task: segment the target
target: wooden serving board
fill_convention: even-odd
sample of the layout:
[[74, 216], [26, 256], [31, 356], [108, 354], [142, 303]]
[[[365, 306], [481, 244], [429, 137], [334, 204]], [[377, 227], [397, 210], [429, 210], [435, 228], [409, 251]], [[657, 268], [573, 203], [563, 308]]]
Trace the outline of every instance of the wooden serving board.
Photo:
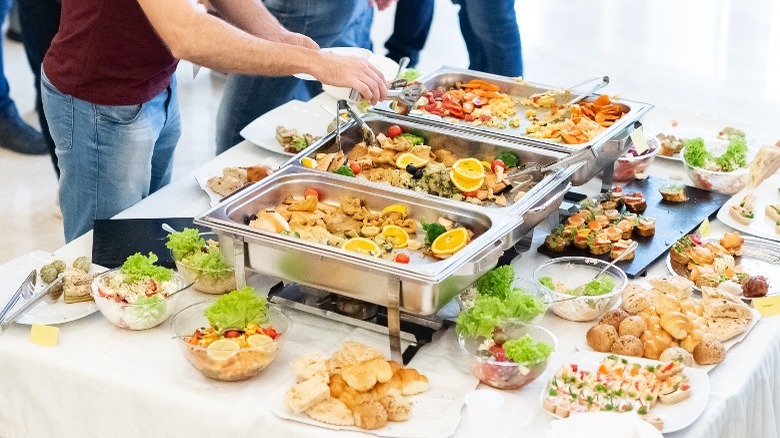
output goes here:
[[[679, 183], [651, 176], [644, 180], [636, 180], [623, 186], [623, 193], [642, 192], [647, 203], [647, 208], [643, 215], [656, 218], [656, 231], [653, 237], [640, 237], [635, 233], [632, 238], [638, 243], [635, 259], [618, 262], [617, 266], [624, 270], [629, 279], [644, 275], [649, 265], [665, 254], [678, 239], [694, 230], [707, 218], [714, 215], [730, 198], [730, 196], [703, 190], [688, 185], [684, 188], [689, 200], [683, 203], [664, 202], [658, 188], [666, 185]], [[553, 258], [565, 256], [585, 256], [610, 261], [609, 254], [595, 256], [587, 249], [581, 249], [571, 246], [559, 253], [550, 251], [542, 243], [538, 248], [538, 252]]]

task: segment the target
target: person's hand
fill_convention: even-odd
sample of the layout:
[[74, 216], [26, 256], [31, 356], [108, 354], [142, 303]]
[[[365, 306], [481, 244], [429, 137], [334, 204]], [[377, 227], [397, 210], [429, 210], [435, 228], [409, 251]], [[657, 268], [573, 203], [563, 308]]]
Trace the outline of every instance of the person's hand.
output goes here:
[[283, 37], [281, 42], [288, 44], [295, 45], [315, 50], [319, 50], [320, 48], [318, 44], [308, 36], [298, 33], [293, 32], [289, 32]]
[[364, 59], [352, 56], [344, 56], [327, 53], [321, 53], [320, 61], [312, 65], [312, 75], [320, 81], [325, 84], [341, 87], [353, 88], [359, 91], [362, 96], [375, 104], [387, 97], [387, 88], [384, 76], [376, 67]]
[[381, 11], [387, 8], [391, 5], [397, 1], [398, 0], [369, 0], [369, 6], [374, 7], [372, 6], [376, 6], [379, 11]]

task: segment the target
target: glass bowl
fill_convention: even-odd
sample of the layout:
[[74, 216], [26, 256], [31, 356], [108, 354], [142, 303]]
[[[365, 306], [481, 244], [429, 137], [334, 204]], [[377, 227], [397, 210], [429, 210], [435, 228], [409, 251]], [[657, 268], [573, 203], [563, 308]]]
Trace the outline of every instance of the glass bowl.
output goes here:
[[[547, 367], [550, 358], [540, 363], [525, 364], [508, 361], [498, 361], [478, 352], [479, 346], [486, 342], [486, 338], [480, 337], [464, 337], [459, 335], [458, 342], [461, 349], [469, 358], [471, 373], [483, 383], [492, 387], [500, 389], [518, 389], [527, 385], [543, 374]], [[507, 341], [519, 338], [528, 334], [535, 342], [545, 342], [552, 345], [554, 353], [558, 346], [557, 339], [553, 333], [539, 326], [528, 324], [512, 319], [508, 319], [501, 322], [503, 335]]]
[[554, 282], [564, 282], [567, 290], [576, 288], [591, 281], [598, 272], [607, 266], [608, 262], [593, 258], [576, 256], [555, 258], [543, 263], [535, 269], [533, 275], [534, 279], [540, 286], [551, 294], [552, 300], [550, 307], [555, 314], [564, 319], [578, 322], [591, 321], [600, 317], [614, 306], [627, 283], [627, 277], [623, 270], [615, 266], [610, 267], [603, 275], [608, 275], [612, 277], [615, 285], [612, 292], [597, 296], [583, 296], [572, 298], [572, 295], [551, 290], [539, 283], [539, 279], [545, 277], [551, 277]]
[[[512, 288], [519, 288], [541, 300], [545, 303], [544, 311], [531, 320], [522, 322], [532, 324], [539, 324], [545, 315], [550, 306], [551, 297], [550, 293], [547, 289], [540, 286], [537, 282], [524, 279], [519, 277], [515, 277], [512, 283]], [[473, 307], [475, 301], [477, 296], [477, 292], [475, 287], [470, 287], [465, 290], [456, 296], [456, 300], [459, 305], [461, 311]]]
[[143, 304], [133, 304], [117, 301], [108, 293], [112, 288], [110, 281], [113, 276], [119, 272], [119, 267], [105, 272], [97, 276], [91, 284], [91, 293], [96, 304], [101, 313], [112, 323], [120, 328], [132, 330], [143, 330], [155, 327], [163, 322], [173, 313], [181, 293], [191, 285], [178, 273], [174, 272], [169, 284], [163, 283], [160, 287], [168, 288], [168, 294], [162, 301]]
[[749, 171], [748, 167], [729, 172], [712, 171], [690, 165], [686, 160], [684, 154], [686, 149], [683, 149], [680, 154], [682, 160], [687, 174], [697, 188], [724, 194], [731, 195], [735, 194], [741, 190], [746, 186]]
[[239, 381], [251, 378], [258, 374], [272, 363], [281, 349], [283, 340], [290, 329], [291, 320], [278, 309], [268, 306], [268, 322], [261, 325], [264, 327], [271, 326], [282, 335], [269, 343], [258, 347], [241, 348], [233, 352], [217, 355], [210, 353], [207, 347], [189, 344], [186, 340], [196, 330], [210, 325], [203, 311], [214, 303], [211, 301], [194, 304], [183, 309], [172, 318], [171, 327], [181, 350], [185, 358], [191, 365], [205, 376], [219, 381]]
[[207, 270], [194, 268], [181, 261], [175, 261], [177, 270], [186, 281], [192, 283], [194, 289], [200, 292], [208, 294], [217, 295], [224, 294], [236, 289], [236, 283], [235, 272], [233, 268], [221, 270]]
[[613, 180], [619, 182], [624, 182], [636, 179], [645, 179], [648, 175], [647, 171], [661, 149], [659, 140], [653, 136], [648, 136], [647, 140], [649, 151], [643, 155], [639, 156], [632, 155], [630, 151], [617, 159], [614, 164], [613, 171]]

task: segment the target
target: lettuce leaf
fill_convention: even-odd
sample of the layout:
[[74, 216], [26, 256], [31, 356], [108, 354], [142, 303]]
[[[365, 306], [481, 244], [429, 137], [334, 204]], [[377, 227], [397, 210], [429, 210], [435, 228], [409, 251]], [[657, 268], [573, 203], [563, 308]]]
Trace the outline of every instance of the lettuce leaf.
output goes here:
[[514, 270], [510, 265], [506, 265], [493, 269], [478, 279], [476, 286], [479, 294], [494, 296], [503, 299], [507, 297], [511, 289], [511, 285], [514, 279]]
[[219, 333], [229, 329], [243, 330], [250, 323], [254, 322], [258, 324], [262, 324], [268, 321], [267, 306], [267, 301], [264, 297], [257, 295], [252, 287], [244, 286], [217, 299], [212, 305], [205, 309], [204, 315]]
[[687, 163], [693, 167], [704, 168], [706, 167], [707, 163], [712, 157], [705, 147], [704, 140], [700, 137], [683, 140], [684, 150], [684, 158]]
[[139, 253], [129, 256], [123, 264], [120, 270], [125, 276], [125, 283], [134, 283], [148, 279], [152, 279], [161, 282], [170, 280], [173, 274], [172, 270], [164, 267], [155, 265], [159, 258], [154, 253], [150, 252], [147, 258]]
[[730, 172], [747, 167], [747, 160], [748, 146], [745, 138], [740, 136], [732, 136], [730, 139], [729, 144], [725, 153], [715, 159], [716, 164], [720, 167], [722, 172]]
[[531, 365], [543, 362], [549, 357], [553, 350], [552, 346], [543, 342], [535, 342], [531, 336], [526, 334], [525, 336], [505, 342], [503, 345], [506, 357], [514, 362], [527, 365]]
[[233, 274], [230, 267], [224, 260], [220, 251], [217, 247], [210, 247], [206, 252], [200, 251], [195, 252], [181, 260], [187, 267], [202, 272], [202, 274], [212, 278], [221, 279]]
[[141, 321], [145, 321], [154, 322], [162, 320], [165, 317], [166, 307], [164, 300], [159, 293], [150, 297], [145, 296], [141, 296], [132, 304], [134, 304], [132, 308], [136, 311], [136, 318]]
[[479, 295], [475, 301], [474, 306], [461, 312], [456, 321], [456, 331], [464, 337], [483, 337], [488, 338], [492, 337], [494, 329], [504, 318], [515, 318], [524, 322], [528, 322], [545, 311], [545, 303], [540, 299], [516, 287], [510, 291], [505, 299], [487, 295]]
[[198, 229], [190, 228], [185, 228], [183, 231], [170, 233], [168, 236], [168, 240], [166, 243], [166, 247], [171, 250], [176, 261], [180, 261], [189, 254], [201, 250], [206, 244], [205, 240], [199, 235], [200, 231]]

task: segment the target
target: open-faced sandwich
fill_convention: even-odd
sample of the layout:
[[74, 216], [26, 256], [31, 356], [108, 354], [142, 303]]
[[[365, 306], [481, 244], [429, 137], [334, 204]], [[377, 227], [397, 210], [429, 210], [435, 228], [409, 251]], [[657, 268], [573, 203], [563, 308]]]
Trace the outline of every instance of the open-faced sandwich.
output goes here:
[[679, 203], [686, 202], [688, 198], [687, 197], [683, 185], [677, 185], [671, 184], [660, 187], [660, 192], [664, 201], [671, 202]]
[[731, 217], [739, 223], [743, 225], [749, 225], [754, 218], [754, 213], [752, 209], [752, 205], [755, 198], [753, 194], [747, 194], [738, 205], [734, 205], [730, 208], [729, 213]]
[[[614, 259], [618, 258], [622, 253], [626, 251], [633, 242], [632, 239], [621, 239], [613, 243], [612, 249], [610, 255], [611, 258]], [[635, 250], [632, 250], [623, 257], [623, 260], [633, 260], [635, 257]]]
[[780, 221], [780, 204], [775, 204], [773, 205], [771, 204], [766, 206], [765, 211], [766, 216], [774, 221]]

